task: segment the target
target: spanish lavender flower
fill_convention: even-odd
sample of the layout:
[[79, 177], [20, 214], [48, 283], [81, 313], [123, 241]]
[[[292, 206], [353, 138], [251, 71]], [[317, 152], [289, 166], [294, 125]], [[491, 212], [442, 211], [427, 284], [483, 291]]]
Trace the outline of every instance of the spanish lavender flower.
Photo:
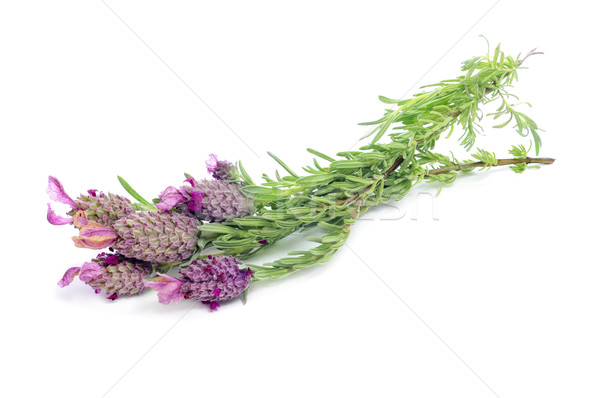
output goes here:
[[219, 180], [232, 180], [236, 178], [236, 169], [234, 164], [230, 162], [226, 161], [219, 161], [216, 155], [210, 153], [209, 158], [206, 162], [207, 170], [212, 175], [214, 179]]
[[209, 258], [200, 260], [195, 260], [187, 267], [180, 270], [183, 283], [181, 289], [186, 299], [191, 299], [203, 302], [219, 302], [231, 300], [235, 298], [248, 288], [251, 280], [251, 273], [249, 269], [241, 270], [239, 268], [241, 261], [232, 256], [210, 256]]
[[86, 262], [80, 267], [73, 267], [68, 269], [63, 277], [57, 284], [61, 287], [68, 286], [73, 280], [75, 276], [93, 288], [96, 293], [102, 292], [106, 294], [108, 299], [113, 300], [121, 296], [126, 296], [140, 293], [144, 288], [144, 279], [150, 274], [152, 267], [150, 263], [127, 258], [120, 255], [107, 255], [103, 253], [90, 262]]
[[112, 247], [119, 253], [125, 256], [151, 262], [168, 262], [185, 260], [191, 257], [196, 247], [200, 223], [196, 218], [176, 213], [136, 212], [116, 221], [113, 226], [118, 238]]
[[[193, 184], [189, 186], [181, 186], [180, 191], [185, 197], [189, 198], [188, 203], [193, 202], [193, 206], [188, 206], [188, 210], [192, 212], [197, 218], [211, 222], [220, 222], [229, 221], [235, 218], [247, 216], [254, 212], [254, 203], [252, 199], [244, 195], [240, 189], [240, 185], [236, 183], [231, 183], [219, 180], [193, 180]], [[197, 206], [199, 198], [201, 201], [201, 206]]]
[[[87, 195], [80, 195], [75, 201], [79, 210], [83, 210], [89, 220], [96, 221], [103, 225], [110, 226], [118, 219], [135, 212], [132, 203], [126, 198], [115, 194], [109, 193], [97, 192], [97, 190], [89, 190]], [[71, 210], [68, 215], [74, 216], [75, 210]]]
[[84, 211], [87, 219], [98, 222], [106, 226], [110, 226], [113, 222], [122, 217], [135, 211], [130, 201], [123, 197], [111, 193], [105, 194], [93, 189], [88, 190], [88, 195], [81, 194], [76, 200], [71, 199], [64, 189], [59, 180], [54, 177], [50, 176], [48, 180], [47, 192], [51, 200], [61, 203], [69, 205], [72, 209], [66, 214], [71, 217], [65, 217], [57, 215], [52, 209], [50, 203], [48, 203], [47, 219], [51, 224], [56, 225], [73, 224], [75, 213], [80, 210]]
[[216, 309], [220, 302], [228, 301], [237, 297], [249, 287], [251, 280], [251, 273], [249, 269], [242, 270], [238, 267], [241, 263], [238, 259], [232, 256], [210, 256], [206, 259], [195, 260], [187, 267], [180, 270], [181, 278], [175, 278], [163, 275], [151, 282], [146, 283], [146, 286], [153, 288], [158, 292], [160, 302], [167, 305], [171, 301], [178, 302], [182, 298], [194, 300], [210, 305], [210, 309]]
[[215, 180], [202, 180], [186, 179], [191, 184], [183, 186], [178, 189], [174, 187], [169, 187], [162, 192], [159, 197], [162, 201], [155, 206], [162, 211], [168, 211], [174, 208], [187, 215], [196, 217], [201, 220], [205, 220], [211, 222], [220, 222], [229, 221], [235, 218], [247, 216], [254, 212], [254, 203], [252, 199], [244, 195], [240, 189], [241, 184]]

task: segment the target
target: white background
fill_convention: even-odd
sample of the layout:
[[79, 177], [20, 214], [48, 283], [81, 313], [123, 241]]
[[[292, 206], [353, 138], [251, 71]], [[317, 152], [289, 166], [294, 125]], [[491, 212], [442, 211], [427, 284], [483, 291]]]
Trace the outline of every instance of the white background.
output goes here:
[[[359, 397], [599, 397], [600, 349], [597, 182], [598, 114], [598, 22], [588, 2], [456, 1], [447, 2], [353, 1], [80, 1], [3, 1], [0, 7], [0, 130], [2, 134], [2, 313], [0, 374], [3, 396], [122, 397], [140, 396]], [[487, 51], [482, 34], [513, 56], [536, 47], [546, 54], [530, 58], [514, 92], [534, 106], [528, 113], [545, 129], [541, 155], [555, 157], [557, 163], [519, 175], [505, 169], [464, 176], [432, 201], [437, 186], [419, 185], [403, 201], [369, 212], [356, 224], [348, 243], [331, 262], [280, 281], [252, 288], [247, 306], [236, 300], [212, 313], [203, 305], [160, 305], [153, 292], [109, 302], [78, 281], [63, 290], [55, 285], [66, 269], [90, 259], [95, 253], [73, 247], [71, 226], [55, 227], [46, 223], [46, 176], [57, 175], [73, 198], [90, 188], [124, 194], [115, 177], [122, 174], [144, 195], [152, 198], [167, 186], [181, 184], [184, 171], [204, 178], [204, 161], [210, 152], [233, 161], [241, 159], [255, 179], [277, 166], [264, 153], [271, 150], [297, 169], [313, 160], [303, 148], [312, 147], [330, 154], [350, 148], [367, 129], [356, 124], [380, 117], [385, 107], [376, 96], [400, 97], [417, 92], [419, 86], [458, 76], [461, 61]], [[477, 144], [503, 157], [512, 143], [527, 143], [510, 128], [487, 131]], [[309, 245], [298, 237], [252, 261], [258, 263]]]

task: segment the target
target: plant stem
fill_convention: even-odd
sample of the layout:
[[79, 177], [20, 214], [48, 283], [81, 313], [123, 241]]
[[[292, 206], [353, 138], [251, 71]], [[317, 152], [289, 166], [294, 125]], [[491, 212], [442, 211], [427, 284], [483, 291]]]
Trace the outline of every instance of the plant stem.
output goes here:
[[[478, 167], [485, 167], [490, 166], [480, 161], [478, 162], [466, 163], [437, 169], [429, 170], [425, 176], [426, 177], [432, 175], [437, 175], [453, 171], [457, 171], [465, 169], [470, 169]], [[519, 164], [523, 163], [528, 164], [534, 163], [535, 164], [551, 164], [556, 160], [552, 158], [535, 158], [525, 157], [527, 158], [515, 159], [499, 159], [497, 163], [493, 167], [499, 166]]]

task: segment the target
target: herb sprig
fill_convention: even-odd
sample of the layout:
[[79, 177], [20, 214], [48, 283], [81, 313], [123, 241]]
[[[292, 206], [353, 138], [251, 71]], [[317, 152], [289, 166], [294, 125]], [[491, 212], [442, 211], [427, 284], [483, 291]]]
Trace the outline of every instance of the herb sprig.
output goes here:
[[[397, 108], [386, 110], [383, 116], [375, 121], [361, 124], [375, 126], [363, 139], [370, 138], [369, 142], [358, 150], [341, 152], [332, 157], [313, 149], [307, 149], [314, 157], [313, 164], [303, 167], [304, 176], [297, 174], [284, 162], [273, 154], [268, 153], [289, 175], [281, 176], [277, 171], [274, 179], [263, 173], [263, 184], [254, 184], [240, 161], [238, 165], [240, 179], [247, 185], [241, 190], [258, 204], [258, 211], [253, 215], [239, 218], [220, 224], [206, 224], [199, 227], [206, 242], [225, 254], [245, 259], [297, 231], [319, 226], [322, 233], [307, 239], [318, 244], [310, 249], [290, 252], [287, 256], [266, 264], [249, 266], [253, 272], [253, 281], [282, 278], [294, 272], [329, 260], [346, 241], [357, 218], [370, 207], [391, 200], [398, 200], [405, 196], [414, 185], [425, 180], [439, 182], [441, 186], [454, 182], [460, 172], [509, 165], [516, 172], [522, 172], [533, 164], [551, 164], [554, 159], [529, 157], [524, 145], [513, 146], [509, 152], [514, 158], [497, 160], [495, 153], [478, 148], [472, 153], [473, 160], [459, 161], [452, 156], [433, 152], [436, 142], [444, 135], [450, 138], [456, 128], [463, 130], [458, 141], [468, 152], [473, 150], [478, 135], [482, 130], [480, 122], [484, 117], [481, 106], [495, 101], [500, 103], [496, 111], [488, 115], [495, 119], [506, 117], [505, 121], [493, 127], [504, 128], [514, 119], [516, 132], [522, 136], [531, 136], [537, 156], [541, 147], [540, 130], [536, 123], [507, 100], [516, 96], [508, 91], [518, 77], [517, 73], [526, 58], [537, 53], [534, 49], [523, 58], [506, 56], [498, 45], [492, 55], [471, 58], [463, 63], [461, 71], [465, 73], [457, 78], [422, 87], [426, 89], [409, 99], [396, 100], [381, 96], [380, 101]], [[390, 141], [383, 143], [382, 139], [386, 133]]]

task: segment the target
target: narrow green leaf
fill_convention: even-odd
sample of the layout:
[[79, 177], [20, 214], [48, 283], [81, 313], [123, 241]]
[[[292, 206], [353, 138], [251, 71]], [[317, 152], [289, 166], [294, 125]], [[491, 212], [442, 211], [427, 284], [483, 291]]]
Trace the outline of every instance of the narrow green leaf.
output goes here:
[[145, 199], [128, 184], [122, 177], [118, 176], [117, 177], [119, 181], [123, 187], [130, 195], [141, 203], [151, 208], [155, 208], [155, 206], [151, 203]]
[[296, 181], [298, 185], [307, 186], [315, 186], [324, 185], [334, 180], [336, 176], [335, 174], [328, 173], [326, 174], [318, 174], [309, 176], [301, 177]]
[[291, 170], [284, 162], [271, 152], [267, 152], [268, 155], [270, 156], [279, 164], [292, 176], [296, 178], [298, 178], [298, 175]]
[[238, 162], [238, 168], [243, 179], [246, 185], [255, 185], [248, 173], [246, 171], [242, 164], [241, 160], [239, 161]]
[[276, 188], [272, 188], [261, 186], [253, 185], [241, 187], [241, 191], [246, 195], [256, 200], [263, 201], [272, 201], [284, 199], [288, 196], [281, 190]]
[[307, 151], [312, 154], [330, 162], [332, 162], [336, 160], [320, 152], [310, 148], [307, 148]]
[[335, 161], [331, 163], [330, 168], [333, 169], [348, 169], [366, 167], [370, 166], [370, 163], [365, 161], [357, 160], [338, 160], [340, 161]]

